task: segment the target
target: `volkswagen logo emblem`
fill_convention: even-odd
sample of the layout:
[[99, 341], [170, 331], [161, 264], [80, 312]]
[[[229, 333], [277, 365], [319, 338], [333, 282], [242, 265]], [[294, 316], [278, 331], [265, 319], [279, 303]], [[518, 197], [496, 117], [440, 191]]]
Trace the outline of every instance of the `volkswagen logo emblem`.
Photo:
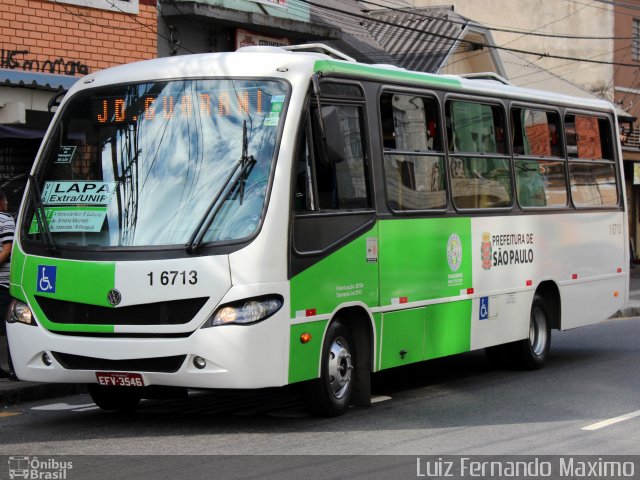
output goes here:
[[107, 297], [108, 300], [110, 304], [114, 306], [118, 305], [121, 301], [122, 297], [120, 292], [117, 289], [113, 289], [108, 292]]

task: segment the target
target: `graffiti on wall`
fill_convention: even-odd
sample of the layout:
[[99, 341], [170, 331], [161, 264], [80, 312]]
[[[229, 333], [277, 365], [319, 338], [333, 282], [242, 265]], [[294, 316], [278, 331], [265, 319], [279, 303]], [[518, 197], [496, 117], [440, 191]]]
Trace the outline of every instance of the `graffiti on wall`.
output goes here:
[[13, 69], [19, 69], [47, 73], [71, 75], [81, 74], [85, 75], [89, 73], [89, 67], [79, 61], [67, 60], [61, 57], [56, 59], [49, 59], [41, 61], [26, 58], [29, 54], [29, 50], [5, 50], [3, 47], [0, 51], [0, 68]]

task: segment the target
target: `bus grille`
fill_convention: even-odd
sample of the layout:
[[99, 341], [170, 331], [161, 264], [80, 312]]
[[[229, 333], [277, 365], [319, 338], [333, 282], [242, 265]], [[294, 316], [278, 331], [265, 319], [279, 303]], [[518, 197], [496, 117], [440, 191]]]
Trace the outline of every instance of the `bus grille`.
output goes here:
[[59, 300], [40, 296], [36, 296], [36, 301], [49, 321], [59, 324], [123, 325], [174, 325], [185, 324], [192, 320], [209, 298], [208, 297], [169, 301], [113, 308]]
[[71, 370], [95, 370], [112, 371], [145, 372], [152, 372], [173, 373], [179, 370], [187, 355], [183, 355], [164, 357], [135, 359], [113, 360], [81, 356], [56, 352], [51, 352], [55, 359], [61, 364], [63, 368]]

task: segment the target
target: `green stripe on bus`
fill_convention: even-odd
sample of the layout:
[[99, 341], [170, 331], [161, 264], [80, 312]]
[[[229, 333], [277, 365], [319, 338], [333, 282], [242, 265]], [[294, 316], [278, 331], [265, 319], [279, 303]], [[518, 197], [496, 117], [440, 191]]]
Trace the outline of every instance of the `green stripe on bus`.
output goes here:
[[24, 264], [26, 260], [25, 254], [14, 244], [11, 256], [10, 279], [10, 292], [11, 296], [24, 302], [28, 302], [22, 288], [22, 275]]
[[[290, 336], [289, 378], [289, 383], [293, 383], [317, 378], [319, 374], [319, 363], [321, 352], [324, 332], [328, 322], [326, 321], [318, 321], [291, 325]], [[304, 344], [300, 341], [300, 337], [303, 333], [307, 333], [311, 335], [311, 340]]]
[[472, 300], [454, 302], [432, 305], [426, 307], [424, 360], [432, 359], [470, 351], [471, 339], [471, 322]]
[[381, 369], [385, 369], [470, 351], [471, 310], [471, 300], [464, 300], [387, 313], [383, 315]]
[[[53, 323], [47, 318], [39, 307], [35, 297], [36, 295], [53, 299], [107, 307], [111, 307], [107, 299], [107, 294], [115, 285], [115, 262], [82, 262], [58, 259], [27, 256], [22, 283], [24, 289], [30, 293], [30, 303], [40, 324], [49, 330], [87, 332], [114, 332], [114, 325], [73, 324]], [[38, 271], [44, 267], [55, 267], [55, 292], [48, 292], [38, 291]]]
[[385, 369], [417, 362], [423, 359], [424, 344], [425, 312], [425, 308], [418, 308], [392, 312], [383, 314], [382, 329], [381, 369]]
[[[375, 362], [382, 369], [470, 350], [471, 302], [460, 299], [472, 286], [472, 257], [471, 222], [469, 218], [398, 218], [379, 222], [373, 229], [349, 243], [291, 279], [291, 318], [332, 314], [342, 303], [359, 302], [369, 310], [375, 307], [397, 305], [398, 311], [374, 315], [374, 325], [376, 329]], [[291, 339], [290, 377], [296, 381], [316, 377], [318, 358], [313, 357], [313, 351], [320, 355], [320, 346], [315, 350], [305, 348], [305, 356], [300, 355], [299, 329]], [[404, 309], [413, 303], [450, 297], [451, 302], [414, 309]], [[379, 246], [377, 262], [367, 261], [367, 246], [372, 240]], [[303, 358], [310, 365], [300, 365]]]
[[469, 218], [437, 218], [433, 219], [401, 219], [387, 220], [379, 222], [380, 290], [380, 304], [384, 306], [405, 299], [407, 303], [441, 298], [458, 296], [472, 286], [471, 222]]
[[374, 364], [374, 371], [380, 370], [379, 369], [381, 350], [381, 343], [382, 321], [382, 314], [380, 313], [373, 314], [374, 324], [376, 335], [375, 353]]
[[453, 78], [415, 72], [399, 69], [392, 69], [356, 64], [345, 63], [328, 60], [320, 60], [315, 62], [314, 68], [314, 72], [334, 73], [359, 76], [363, 76], [380, 80], [394, 80], [438, 86], [447, 87], [462, 87], [461, 82]]
[[313, 311], [315, 315], [332, 313], [338, 305], [350, 302], [361, 302], [371, 308], [378, 305], [378, 263], [367, 261], [367, 240], [377, 241], [377, 229], [374, 228], [302, 272], [291, 279], [291, 318], [297, 317], [297, 312]]

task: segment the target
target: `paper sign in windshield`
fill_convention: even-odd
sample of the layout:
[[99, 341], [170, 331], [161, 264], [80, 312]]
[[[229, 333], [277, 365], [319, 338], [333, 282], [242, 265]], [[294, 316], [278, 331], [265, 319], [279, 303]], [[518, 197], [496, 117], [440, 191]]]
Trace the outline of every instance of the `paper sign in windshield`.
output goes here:
[[108, 205], [112, 197], [116, 187], [116, 182], [86, 181], [47, 181], [44, 185], [42, 193], [42, 200], [45, 205], [61, 205], [65, 204], [88, 205]]
[[74, 154], [76, 150], [76, 146], [60, 146], [58, 155], [55, 161], [56, 164], [68, 164], [72, 161]]
[[[93, 233], [101, 231], [107, 212], [106, 207], [47, 207], [45, 210], [45, 218], [51, 232], [82, 232]], [[34, 215], [28, 234], [34, 234], [39, 233], [38, 223]]]
[[277, 126], [279, 121], [280, 112], [272, 112], [274, 111], [270, 112], [268, 116], [265, 118], [264, 123], [265, 126]]

